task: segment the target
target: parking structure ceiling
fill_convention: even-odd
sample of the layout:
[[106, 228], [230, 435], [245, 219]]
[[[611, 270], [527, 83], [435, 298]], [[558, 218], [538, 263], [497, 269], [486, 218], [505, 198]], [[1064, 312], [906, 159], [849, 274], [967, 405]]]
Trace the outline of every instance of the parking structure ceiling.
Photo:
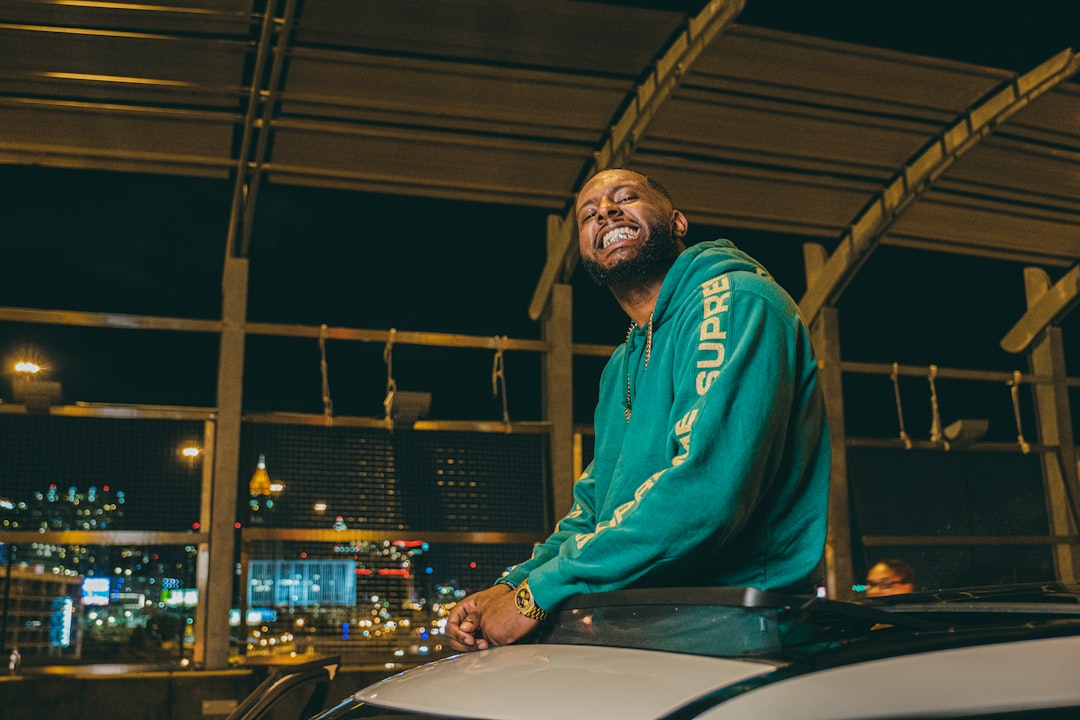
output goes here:
[[[242, 257], [252, 250], [251, 218], [262, 186], [299, 185], [538, 208], [566, 218], [576, 189], [597, 166], [628, 165], [663, 180], [689, 216], [704, 224], [816, 240], [826, 253], [817, 289], [800, 300], [811, 313], [838, 298], [874, 248], [891, 245], [1035, 264], [1060, 277], [1080, 258], [1080, 88], [1069, 17], [1034, 4], [1012, 8], [1018, 16], [989, 18], [973, 3], [881, 7], [875, 20], [853, 1], [811, 11], [806, 3], [772, 0], [664, 3], [474, 0], [470, 2], [374, 0], [164, 0], [158, 3], [73, 3], [50, 0], [0, 0], [0, 163], [234, 179], [231, 253]], [[529, 314], [539, 316], [552, 283], [565, 281], [576, 263], [570, 230], [563, 226], [545, 267], [522, 267], [522, 282], [536, 285]]]

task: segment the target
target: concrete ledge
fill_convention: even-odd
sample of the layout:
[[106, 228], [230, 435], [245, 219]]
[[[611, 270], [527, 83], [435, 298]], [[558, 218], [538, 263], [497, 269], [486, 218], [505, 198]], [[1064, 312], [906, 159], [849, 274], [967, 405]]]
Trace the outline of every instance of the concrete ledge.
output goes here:
[[[0, 720], [28, 720], [42, 717], [73, 718], [91, 720], [223, 720], [238, 703], [255, 689], [266, 674], [267, 668], [243, 668], [215, 671], [182, 670], [178, 671], [127, 672], [118, 674], [101, 674], [90, 669], [66, 668], [63, 673], [33, 672], [14, 677], [0, 676]], [[332, 706], [357, 690], [401, 670], [375, 666], [347, 666], [341, 668], [331, 685], [325, 706]]]
[[[24, 720], [42, 717], [69, 717], [90, 720], [117, 718], [128, 720], [215, 720], [227, 716], [216, 712], [227, 703], [232, 707], [255, 687], [252, 670], [214, 672], [183, 671], [173, 672], [131, 673], [119, 675], [73, 674], [30, 674], [8, 679], [0, 685], [0, 720]], [[215, 713], [206, 717], [203, 713], [204, 702]]]

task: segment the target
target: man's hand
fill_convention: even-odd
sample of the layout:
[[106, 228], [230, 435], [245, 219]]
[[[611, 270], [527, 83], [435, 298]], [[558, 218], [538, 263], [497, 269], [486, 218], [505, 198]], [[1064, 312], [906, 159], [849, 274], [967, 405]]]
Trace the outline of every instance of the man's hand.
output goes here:
[[482, 635], [489, 646], [507, 645], [523, 638], [537, 629], [540, 623], [524, 615], [518, 611], [513, 593], [509, 593], [496, 597], [484, 607], [484, 614], [478, 619]]
[[489, 604], [504, 597], [510, 601], [511, 610], [513, 606], [513, 589], [506, 583], [500, 583], [471, 595], [458, 602], [449, 615], [445, 629], [445, 633], [451, 647], [457, 651], [483, 650], [489, 648], [489, 640], [480, 632], [481, 618]]

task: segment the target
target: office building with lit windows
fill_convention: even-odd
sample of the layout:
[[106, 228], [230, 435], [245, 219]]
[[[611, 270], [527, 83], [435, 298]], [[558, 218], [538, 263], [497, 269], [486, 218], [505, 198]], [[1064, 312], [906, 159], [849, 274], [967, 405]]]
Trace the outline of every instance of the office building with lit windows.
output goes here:
[[0, 567], [0, 590], [2, 594], [2, 639], [6, 650], [16, 649], [27, 662], [68, 660], [80, 658], [82, 634], [81, 577], [46, 571], [43, 566], [22, 566], [4, 562]]

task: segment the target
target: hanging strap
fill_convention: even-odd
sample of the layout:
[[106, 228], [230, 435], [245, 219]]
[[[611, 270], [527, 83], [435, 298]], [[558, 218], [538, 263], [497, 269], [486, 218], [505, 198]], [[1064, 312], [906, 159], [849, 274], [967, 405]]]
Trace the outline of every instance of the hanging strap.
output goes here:
[[892, 365], [891, 379], [893, 384], [895, 400], [897, 410], [899, 429], [899, 439], [903, 442], [905, 449], [910, 450], [912, 447], [912, 442], [905, 430], [898, 379], [899, 373], [899, 366], [895, 361]]
[[[938, 369], [937, 366], [933, 364], [929, 366], [929, 376], [928, 376], [931, 398], [932, 422], [930, 430], [930, 441], [935, 444], [941, 443], [943, 440], [942, 428], [935, 382]], [[945, 442], [946, 448], [949, 446]]]
[[1030, 445], [1025, 439], [1022, 431], [1021, 416], [1018, 391], [1022, 378], [1021, 371], [1014, 371], [1012, 380], [1007, 382], [1008, 387], [1009, 385], [1017, 432], [1017, 440], [1020, 448], [1023, 454], [1028, 454], [1030, 451]]
[[392, 412], [392, 405], [393, 395], [396, 391], [396, 382], [393, 377], [392, 364], [392, 357], [393, 347], [396, 335], [396, 328], [389, 329], [389, 336], [384, 348], [383, 357], [387, 370], [386, 396], [384, 400], [385, 419], [387, 426], [392, 428], [393, 423]]
[[328, 375], [328, 365], [326, 357], [326, 341], [328, 328], [325, 323], [320, 326], [319, 344], [320, 354], [320, 365], [322, 384], [322, 397], [325, 421], [328, 426], [332, 425], [333, 421], [333, 409], [329, 386]]
[[504, 359], [504, 354], [503, 354], [506, 338], [505, 336], [495, 336], [496, 351], [493, 362], [492, 375], [492, 379], [493, 397], [499, 397], [501, 390], [502, 406], [502, 422], [506, 425], [507, 433], [510, 429], [510, 423], [508, 411], [508, 399], [506, 389], [506, 383]]

